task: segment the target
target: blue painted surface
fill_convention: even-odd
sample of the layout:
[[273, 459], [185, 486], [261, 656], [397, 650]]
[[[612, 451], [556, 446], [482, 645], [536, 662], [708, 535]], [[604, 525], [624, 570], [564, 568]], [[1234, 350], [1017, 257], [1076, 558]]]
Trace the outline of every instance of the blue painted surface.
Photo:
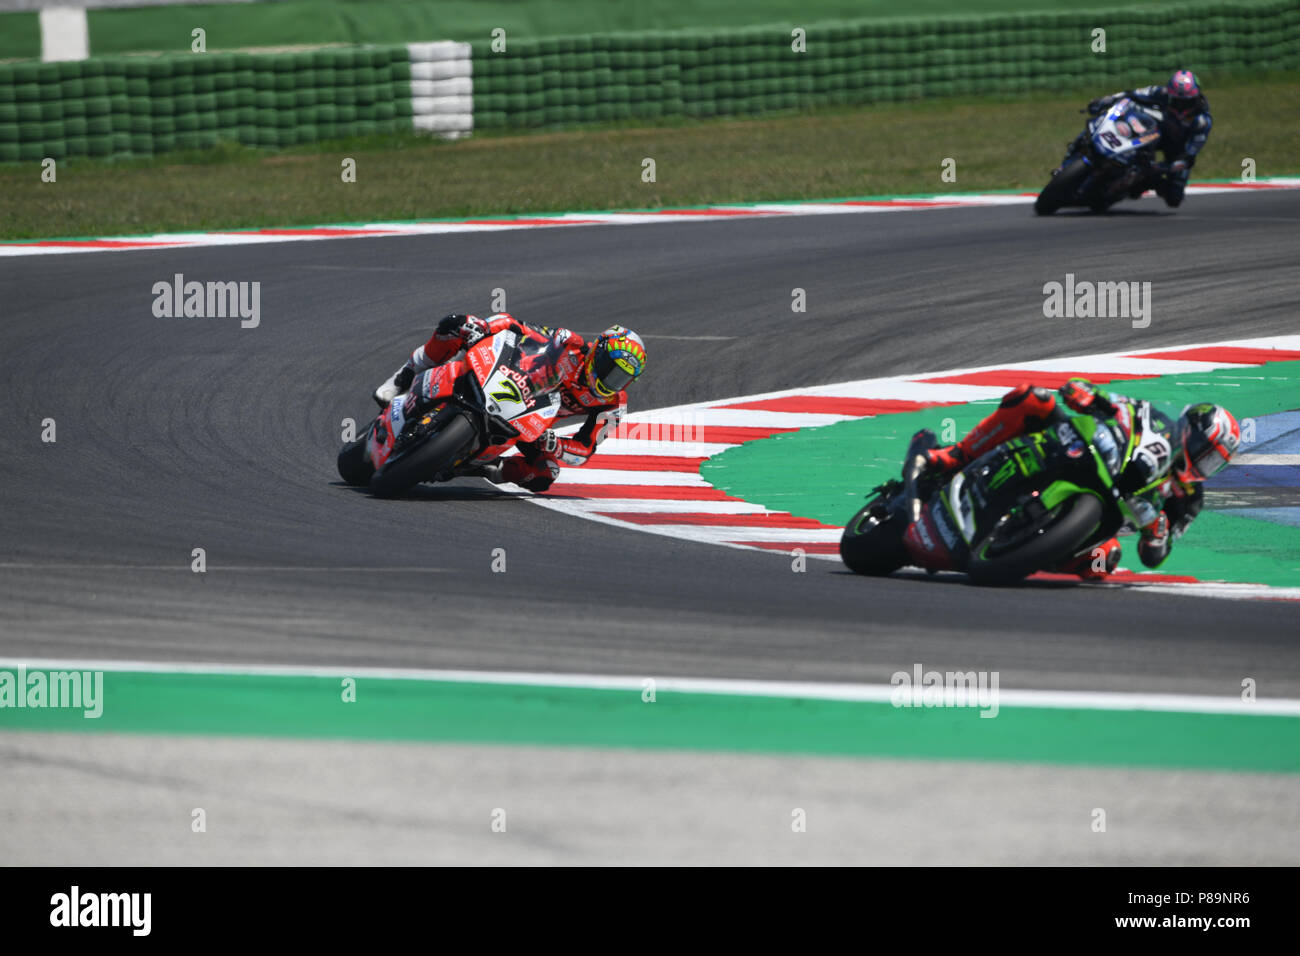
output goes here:
[[1252, 444], [1242, 444], [1241, 453], [1254, 453], [1289, 454], [1300, 453], [1300, 410], [1274, 414], [1256, 418], [1256, 441]]
[[1254, 488], [1264, 488], [1269, 487], [1292, 488], [1300, 487], [1300, 465], [1242, 465], [1230, 466], [1205, 483], [1207, 491], [1249, 487]]
[[[1231, 465], [1206, 483], [1207, 491], [1243, 488], [1300, 488], [1300, 465], [1250, 465]], [[1290, 411], [1261, 417], [1255, 419], [1255, 442], [1242, 444], [1239, 454], [1300, 454], [1300, 411]], [[1224, 513], [1236, 515], [1270, 523], [1300, 527], [1300, 507], [1259, 507], [1239, 509], [1224, 509]]]
[[1300, 528], [1300, 507], [1280, 507], [1274, 508], [1222, 509], [1219, 513], [1234, 515], [1275, 524], [1281, 524]]

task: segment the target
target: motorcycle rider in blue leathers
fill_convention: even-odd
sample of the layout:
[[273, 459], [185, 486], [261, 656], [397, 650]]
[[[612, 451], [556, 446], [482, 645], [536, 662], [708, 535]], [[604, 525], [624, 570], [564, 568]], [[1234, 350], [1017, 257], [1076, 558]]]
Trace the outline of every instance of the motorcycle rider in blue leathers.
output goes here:
[[[1207, 99], [1202, 92], [1196, 75], [1188, 70], [1180, 70], [1174, 73], [1167, 85], [1153, 85], [1134, 90], [1120, 92], [1094, 100], [1087, 107], [1088, 114], [1094, 116], [1109, 108], [1120, 97], [1127, 97], [1138, 103], [1158, 108], [1163, 114], [1160, 146], [1166, 162], [1153, 165], [1151, 176], [1137, 182], [1130, 191], [1130, 198], [1139, 198], [1146, 189], [1151, 188], [1172, 208], [1181, 204], [1192, 167], [1199, 152], [1205, 145], [1212, 127], [1212, 120]], [[1072, 142], [1060, 168], [1064, 168], [1087, 144], [1090, 133], [1086, 129]]]

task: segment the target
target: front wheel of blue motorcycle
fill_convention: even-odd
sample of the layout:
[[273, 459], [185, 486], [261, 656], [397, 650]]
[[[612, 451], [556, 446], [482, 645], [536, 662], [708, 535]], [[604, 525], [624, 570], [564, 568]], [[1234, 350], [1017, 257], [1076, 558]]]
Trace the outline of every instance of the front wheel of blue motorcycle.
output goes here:
[[1090, 171], [1088, 164], [1081, 158], [1069, 163], [1057, 173], [1043, 189], [1035, 201], [1034, 208], [1036, 215], [1051, 215], [1058, 209], [1075, 201], [1078, 188]]

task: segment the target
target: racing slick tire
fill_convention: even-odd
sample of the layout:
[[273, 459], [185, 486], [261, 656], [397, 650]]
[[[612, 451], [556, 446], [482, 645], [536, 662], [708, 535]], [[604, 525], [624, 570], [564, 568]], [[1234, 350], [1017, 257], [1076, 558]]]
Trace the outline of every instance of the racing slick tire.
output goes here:
[[338, 455], [337, 466], [339, 476], [350, 485], [358, 487], [367, 487], [375, 470], [365, 455], [366, 440], [362, 439], [346, 443]]
[[477, 431], [466, 415], [456, 415], [419, 445], [408, 449], [389, 461], [370, 478], [369, 489], [372, 495], [381, 498], [395, 497], [424, 481], [430, 480], [460, 464], [477, 439]]
[[874, 576], [887, 576], [902, 567], [908, 562], [902, 538], [903, 531], [898, 520], [887, 514], [882, 514], [883, 509], [878, 502], [872, 502], [856, 513], [843, 531], [840, 543], [840, 555], [845, 565], [855, 573]]
[[1004, 550], [997, 548], [998, 527], [972, 547], [967, 573], [973, 584], [995, 586], [1014, 583], [1039, 570], [1058, 566], [1062, 560], [1076, 553], [1098, 528], [1103, 516], [1103, 507], [1099, 499], [1090, 494], [1079, 494], [1047, 514], [1047, 523], [1035, 530], [1025, 542]]
[[1037, 215], [1051, 215], [1074, 198], [1076, 189], [1079, 183], [1089, 172], [1090, 166], [1081, 158], [1069, 163], [1047, 183], [1035, 201], [1034, 210]]

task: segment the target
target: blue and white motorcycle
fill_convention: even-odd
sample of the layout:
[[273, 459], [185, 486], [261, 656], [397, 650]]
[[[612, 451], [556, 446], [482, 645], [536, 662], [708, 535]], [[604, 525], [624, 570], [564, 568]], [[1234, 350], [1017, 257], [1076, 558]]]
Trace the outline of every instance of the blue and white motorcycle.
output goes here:
[[1088, 207], [1095, 212], [1102, 212], [1124, 197], [1138, 198], [1153, 176], [1161, 171], [1156, 158], [1161, 139], [1162, 112], [1157, 108], [1122, 97], [1086, 124], [1084, 134], [1075, 142], [1075, 148], [1037, 198], [1034, 209], [1038, 215], [1050, 215], [1060, 208], [1072, 206]]

